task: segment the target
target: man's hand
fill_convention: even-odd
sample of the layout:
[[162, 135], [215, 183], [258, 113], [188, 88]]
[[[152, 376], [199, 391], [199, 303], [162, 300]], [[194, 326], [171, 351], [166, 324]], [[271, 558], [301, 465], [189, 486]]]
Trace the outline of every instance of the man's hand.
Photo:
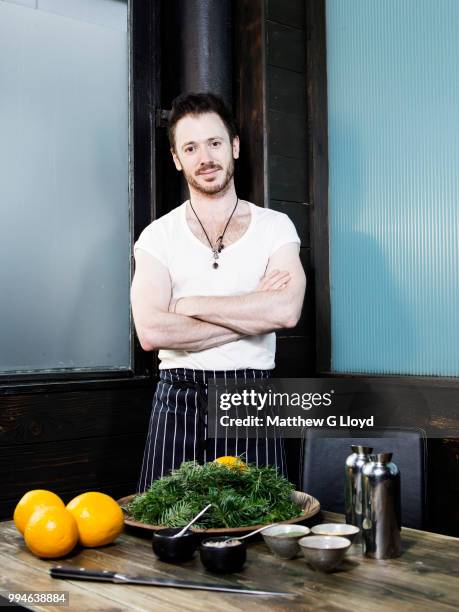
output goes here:
[[278, 249], [270, 259], [267, 272], [254, 291], [240, 295], [226, 296], [189, 296], [181, 298], [173, 305], [176, 313], [232, 329], [238, 333], [249, 336], [267, 333], [278, 329], [295, 327], [300, 316], [306, 284], [306, 280], [299, 256], [299, 249], [297, 243], [288, 243]]
[[278, 270], [276, 269], [263, 276], [260, 282], [255, 291], [272, 291], [279, 290], [285, 288], [291, 279], [291, 275], [288, 271]]
[[[263, 276], [259, 284], [255, 290], [256, 292], [281, 290], [285, 288], [291, 279], [291, 274], [287, 271], [277, 270], [273, 270], [264, 276]], [[181, 312], [179, 304], [180, 300], [183, 300], [187, 298], [182, 297], [180, 298], [172, 298], [169, 304], [169, 308], [168, 309], [170, 313], [181, 314], [185, 314], [185, 308]]]
[[169, 305], [168, 310], [170, 313], [175, 313], [177, 314], [176, 308], [177, 302], [182, 298], [171, 298]]

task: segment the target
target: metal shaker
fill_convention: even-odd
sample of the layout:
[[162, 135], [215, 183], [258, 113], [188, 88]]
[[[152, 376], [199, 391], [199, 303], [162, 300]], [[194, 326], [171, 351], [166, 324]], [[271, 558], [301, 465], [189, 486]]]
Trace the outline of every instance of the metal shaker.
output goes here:
[[400, 475], [398, 467], [391, 461], [393, 453], [381, 453], [371, 456], [371, 461], [364, 466], [362, 476], [364, 516], [362, 533], [363, 537], [363, 551], [366, 556], [378, 559], [394, 558], [401, 555], [401, 532]]
[[[369, 455], [373, 449], [369, 447], [354, 445], [351, 448], [353, 452], [346, 460], [345, 465], [345, 505], [346, 523], [354, 525], [362, 529], [363, 513], [362, 469], [370, 460]], [[360, 541], [360, 533], [354, 542]]]

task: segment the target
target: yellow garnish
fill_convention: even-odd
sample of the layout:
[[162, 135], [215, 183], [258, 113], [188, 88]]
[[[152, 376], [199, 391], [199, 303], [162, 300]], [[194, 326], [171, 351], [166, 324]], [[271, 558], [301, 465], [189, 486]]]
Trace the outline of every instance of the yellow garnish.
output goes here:
[[213, 461], [220, 464], [230, 469], [246, 470], [247, 466], [244, 461], [242, 461], [239, 457], [229, 456], [225, 456], [217, 458]]

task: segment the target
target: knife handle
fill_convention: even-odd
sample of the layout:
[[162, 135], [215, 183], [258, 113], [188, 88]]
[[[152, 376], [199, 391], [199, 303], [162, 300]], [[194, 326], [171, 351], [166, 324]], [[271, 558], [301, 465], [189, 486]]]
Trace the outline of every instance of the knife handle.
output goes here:
[[91, 580], [113, 582], [116, 574], [117, 573], [106, 570], [100, 571], [88, 569], [83, 567], [63, 566], [59, 566], [51, 567], [50, 572], [51, 577], [56, 578], [65, 578], [74, 579]]

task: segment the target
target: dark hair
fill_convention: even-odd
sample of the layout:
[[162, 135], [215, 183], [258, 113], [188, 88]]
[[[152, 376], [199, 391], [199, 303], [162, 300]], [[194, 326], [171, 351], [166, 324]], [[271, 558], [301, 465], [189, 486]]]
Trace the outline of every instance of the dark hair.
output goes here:
[[217, 114], [224, 123], [229, 135], [231, 143], [237, 135], [237, 130], [235, 121], [229, 109], [221, 98], [211, 93], [189, 93], [181, 94], [173, 100], [172, 109], [169, 116], [168, 125], [168, 135], [171, 148], [175, 151], [175, 127], [178, 121], [187, 115], [199, 115], [212, 112]]

